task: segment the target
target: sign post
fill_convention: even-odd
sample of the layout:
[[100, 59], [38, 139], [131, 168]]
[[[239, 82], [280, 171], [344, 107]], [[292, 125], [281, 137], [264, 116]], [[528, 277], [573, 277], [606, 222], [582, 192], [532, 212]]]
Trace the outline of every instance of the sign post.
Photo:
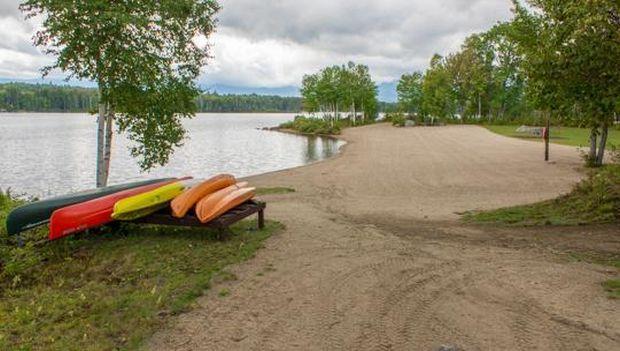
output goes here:
[[549, 160], [549, 151], [550, 131], [550, 121], [548, 113], [547, 116], [546, 121], [546, 125], [543, 131], [543, 135], [545, 146], [545, 161], [548, 162]]

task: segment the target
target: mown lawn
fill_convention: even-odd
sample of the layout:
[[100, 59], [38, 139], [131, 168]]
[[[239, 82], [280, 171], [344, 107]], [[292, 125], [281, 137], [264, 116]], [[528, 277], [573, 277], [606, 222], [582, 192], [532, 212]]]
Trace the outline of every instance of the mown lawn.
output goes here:
[[[261, 247], [264, 240], [282, 227], [279, 223], [267, 221], [265, 230], [253, 230], [255, 222], [243, 221], [232, 228], [233, 234], [222, 240], [218, 239], [216, 233], [209, 230], [127, 225], [118, 228], [53, 242], [42, 246], [13, 249], [7, 247], [8, 239], [1, 228], [3, 256], [0, 260], [0, 350], [98, 350], [137, 349], [146, 338], [163, 325], [170, 316], [191, 309], [193, 302], [208, 288], [212, 278], [219, 275], [227, 279], [235, 279], [225, 272], [226, 266], [248, 259]], [[23, 258], [24, 267], [18, 266]], [[4, 216], [0, 207], [0, 220]]]
[[[572, 146], [589, 146], [589, 129], [583, 128], [561, 127], [551, 127], [551, 137], [550, 141], [554, 143]], [[520, 127], [517, 125], [486, 125], [485, 127], [491, 131], [506, 136], [538, 141], [542, 142], [542, 138], [525, 135], [522, 133], [517, 133], [516, 129]], [[610, 129], [607, 146], [614, 145], [620, 147], [620, 130], [614, 129]]]

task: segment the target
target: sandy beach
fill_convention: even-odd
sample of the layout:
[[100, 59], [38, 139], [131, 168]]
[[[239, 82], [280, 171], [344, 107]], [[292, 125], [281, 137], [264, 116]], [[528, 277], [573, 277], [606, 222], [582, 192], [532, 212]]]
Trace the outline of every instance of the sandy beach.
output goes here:
[[[254, 177], [248, 180], [258, 186], [284, 186], [296, 189], [295, 193], [267, 196], [267, 218], [282, 222], [287, 228], [270, 239], [256, 257], [229, 270], [238, 277], [236, 281], [215, 283], [192, 312], [183, 314], [147, 344], [151, 350], [433, 350], [442, 345], [453, 344], [464, 350], [613, 350], [620, 346], [620, 303], [607, 297], [600, 284], [617, 273], [613, 268], [567, 260], [561, 253], [575, 250], [620, 252], [620, 240], [614, 227], [603, 226], [558, 228], [500, 228], [466, 225], [459, 221], [459, 213], [469, 210], [495, 208], [550, 199], [568, 191], [583, 176], [579, 154], [574, 147], [551, 145], [551, 163], [542, 162], [543, 144], [504, 137], [475, 126], [400, 128], [382, 124], [344, 130], [345, 147], [339, 156], [312, 165]], [[223, 287], [231, 291], [225, 298], [217, 295]]]

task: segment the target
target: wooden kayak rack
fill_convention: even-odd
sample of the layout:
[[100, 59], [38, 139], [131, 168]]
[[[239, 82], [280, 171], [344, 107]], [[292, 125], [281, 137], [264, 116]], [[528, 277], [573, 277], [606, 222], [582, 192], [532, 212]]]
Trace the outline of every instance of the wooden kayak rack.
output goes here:
[[257, 223], [258, 229], [264, 229], [264, 211], [266, 207], [266, 203], [261, 201], [250, 200], [232, 209], [215, 219], [207, 223], [203, 223], [194, 215], [188, 213], [184, 218], [177, 218], [172, 216], [168, 208], [145, 217], [134, 220], [133, 223], [186, 227], [196, 227], [209, 228], [218, 230], [220, 234], [229, 233], [230, 231], [229, 227], [235, 223], [244, 219], [256, 213], [258, 214]]

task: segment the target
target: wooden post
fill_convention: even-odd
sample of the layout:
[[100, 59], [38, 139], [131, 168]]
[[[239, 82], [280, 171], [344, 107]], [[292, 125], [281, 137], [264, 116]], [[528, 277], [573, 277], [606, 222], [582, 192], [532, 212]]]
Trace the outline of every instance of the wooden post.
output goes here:
[[547, 112], [546, 124], [544, 136], [545, 148], [545, 161], [548, 162], [549, 160], [549, 156], [550, 128], [550, 120], [549, 115]]
[[264, 229], [264, 209], [261, 208], [258, 213], [258, 227], [260, 230]]

